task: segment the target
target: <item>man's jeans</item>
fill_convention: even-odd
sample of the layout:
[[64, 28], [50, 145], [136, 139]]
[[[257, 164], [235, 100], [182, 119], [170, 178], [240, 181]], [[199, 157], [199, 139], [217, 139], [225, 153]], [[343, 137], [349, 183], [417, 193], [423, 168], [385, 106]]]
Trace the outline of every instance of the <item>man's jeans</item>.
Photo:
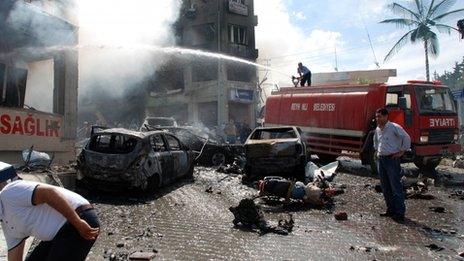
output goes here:
[[378, 160], [378, 171], [381, 184], [382, 190], [385, 200], [387, 208], [387, 213], [397, 216], [404, 217], [405, 211], [405, 198], [403, 189], [403, 185], [401, 181], [402, 174], [401, 169], [400, 162], [400, 158], [394, 158], [390, 156], [380, 156]]
[[[27, 257], [26, 261], [44, 260], [49, 261], [61, 260], [70, 261], [82, 261], [86, 259], [88, 253], [96, 240], [87, 240], [81, 237], [75, 227], [68, 222], [66, 222], [51, 241], [42, 241], [36, 246], [31, 254]], [[93, 208], [82, 212], [79, 216], [88, 223], [91, 227], [95, 228], [100, 227], [99, 220]]]

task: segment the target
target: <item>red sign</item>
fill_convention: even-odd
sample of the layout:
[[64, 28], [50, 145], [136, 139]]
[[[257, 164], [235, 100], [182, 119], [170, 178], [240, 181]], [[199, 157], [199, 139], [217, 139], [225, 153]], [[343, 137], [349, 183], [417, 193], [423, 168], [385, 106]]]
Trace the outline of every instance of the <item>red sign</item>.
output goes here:
[[12, 113], [7, 112], [0, 114], [0, 133], [6, 135], [24, 135], [29, 136], [52, 137], [60, 137], [61, 119], [56, 117], [44, 117], [41, 115], [35, 115], [31, 113], [26, 114]]

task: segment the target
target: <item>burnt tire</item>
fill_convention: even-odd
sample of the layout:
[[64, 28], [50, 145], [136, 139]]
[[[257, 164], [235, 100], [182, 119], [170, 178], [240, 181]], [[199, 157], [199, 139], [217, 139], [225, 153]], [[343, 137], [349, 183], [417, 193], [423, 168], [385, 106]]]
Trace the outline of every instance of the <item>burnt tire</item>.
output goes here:
[[220, 152], [216, 152], [212, 154], [211, 159], [211, 163], [213, 166], [217, 166], [224, 165], [226, 161], [226, 157], [224, 153]]
[[154, 174], [148, 178], [147, 182], [147, 186], [146, 191], [149, 192], [155, 192], [160, 186], [160, 180], [158, 174]]

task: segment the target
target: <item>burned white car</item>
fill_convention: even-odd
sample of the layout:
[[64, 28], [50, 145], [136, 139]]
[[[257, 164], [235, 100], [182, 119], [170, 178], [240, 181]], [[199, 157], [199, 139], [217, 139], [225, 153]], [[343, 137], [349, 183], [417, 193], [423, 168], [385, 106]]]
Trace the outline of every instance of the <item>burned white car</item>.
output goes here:
[[92, 135], [89, 141], [83, 149], [78, 158], [78, 180], [83, 184], [88, 186], [106, 190], [127, 189], [141, 189], [147, 191], [153, 191], [157, 188], [172, 182], [181, 177], [193, 175], [194, 157], [192, 151], [174, 136], [165, 132], [156, 131], [148, 132], [139, 132], [122, 129], [107, 129], [96, 133]]
[[307, 162], [310, 157], [307, 144], [302, 132], [299, 128], [292, 126], [286, 127], [264, 127], [256, 128], [250, 135], [245, 144], [245, 150], [246, 160], [245, 171], [246, 175], [243, 179], [255, 179], [259, 177], [272, 175], [285, 176], [300, 178], [304, 178], [304, 169]]

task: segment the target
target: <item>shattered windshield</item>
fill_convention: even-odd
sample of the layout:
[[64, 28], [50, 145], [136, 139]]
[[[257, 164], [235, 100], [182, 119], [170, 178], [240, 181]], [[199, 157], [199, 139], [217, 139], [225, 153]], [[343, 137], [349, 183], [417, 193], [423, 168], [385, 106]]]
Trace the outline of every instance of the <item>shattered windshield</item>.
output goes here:
[[416, 89], [417, 95], [417, 99], [419, 108], [421, 113], [456, 113], [455, 105], [451, 97], [449, 90], [446, 88], [421, 87], [420, 87]]
[[279, 128], [277, 129], [268, 129], [256, 130], [253, 134], [251, 138], [253, 140], [257, 140], [276, 139], [286, 139], [297, 138], [297, 136], [295, 132], [292, 128]]
[[126, 154], [132, 152], [135, 148], [137, 144], [138, 139], [127, 135], [119, 134], [101, 134], [95, 135], [91, 138], [89, 145], [89, 150], [101, 153], [112, 154]]

